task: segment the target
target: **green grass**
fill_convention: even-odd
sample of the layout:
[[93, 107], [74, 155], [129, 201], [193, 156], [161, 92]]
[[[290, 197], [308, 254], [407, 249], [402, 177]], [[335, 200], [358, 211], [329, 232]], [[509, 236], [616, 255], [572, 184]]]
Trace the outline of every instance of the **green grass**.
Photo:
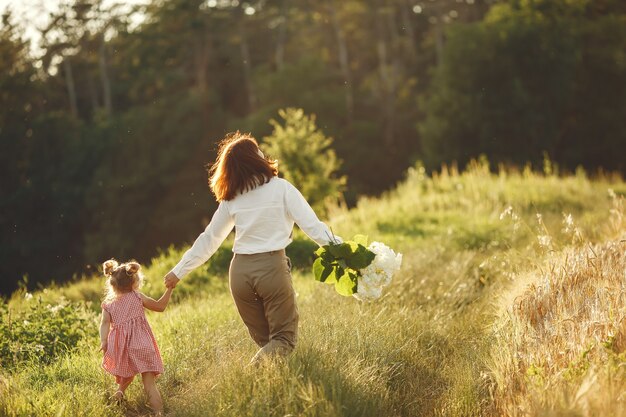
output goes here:
[[[294, 275], [301, 318], [298, 347], [289, 358], [251, 369], [247, 363], [256, 350], [236, 312], [226, 285], [227, 248], [205, 267], [198, 269], [177, 288], [171, 305], [164, 314], [148, 313], [167, 368], [159, 383], [169, 416], [444, 416], [516, 415], [515, 406], [501, 398], [511, 375], [500, 372], [495, 364], [507, 364], [516, 347], [503, 335], [520, 329], [514, 320], [503, 320], [521, 285], [541, 279], [546, 263], [577, 247], [619, 239], [626, 227], [611, 220], [619, 197], [610, 198], [609, 187], [619, 196], [626, 194], [626, 184], [615, 178], [588, 179], [584, 174], [564, 177], [502, 170], [492, 175], [484, 163], [474, 163], [463, 174], [449, 168], [430, 178], [418, 166], [407, 174], [407, 179], [394, 190], [378, 198], [362, 199], [354, 210], [334, 209], [329, 222], [337, 234], [347, 238], [360, 232], [405, 254], [402, 270], [380, 300], [366, 304], [337, 295], [331, 287], [315, 282], [308, 268], [298, 269]], [[113, 378], [99, 370], [98, 336], [94, 333], [47, 364], [28, 360], [0, 372], [0, 415], [19, 416], [89, 415], [94, 416], [150, 415], [138, 380], [128, 390], [128, 403], [121, 410], [106, 399], [113, 391]], [[53, 305], [62, 296], [73, 301], [90, 300], [95, 322], [104, 279], [87, 277], [66, 286], [51, 287], [34, 295]], [[156, 297], [162, 291], [161, 277], [177, 262], [183, 250], [169, 248], [146, 268], [147, 281], [143, 291]], [[537, 415], [566, 415], [568, 404], [535, 396]], [[307, 264], [308, 245], [300, 234], [290, 251], [301, 266]], [[31, 302], [19, 291], [7, 303], [16, 318]], [[563, 231], [563, 214], [572, 214], [581, 238], [574, 239], [571, 232]], [[533, 380], [525, 368], [515, 375], [518, 385]], [[537, 238], [548, 234], [552, 240], [550, 247], [542, 246]], [[500, 215], [510, 205], [518, 220]], [[582, 380], [589, 374], [569, 372], [569, 379]], [[542, 213], [542, 222], [537, 222], [536, 213]], [[583, 408], [574, 412], [587, 416]], [[603, 402], [618, 401], [608, 396]]]

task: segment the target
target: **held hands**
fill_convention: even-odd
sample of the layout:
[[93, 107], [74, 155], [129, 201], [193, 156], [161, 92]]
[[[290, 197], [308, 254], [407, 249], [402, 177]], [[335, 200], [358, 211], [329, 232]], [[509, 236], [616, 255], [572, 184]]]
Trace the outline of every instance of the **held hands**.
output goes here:
[[180, 280], [173, 272], [169, 272], [164, 278], [164, 282], [165, 286], [169, 289], [174, 289], [179, 282]]

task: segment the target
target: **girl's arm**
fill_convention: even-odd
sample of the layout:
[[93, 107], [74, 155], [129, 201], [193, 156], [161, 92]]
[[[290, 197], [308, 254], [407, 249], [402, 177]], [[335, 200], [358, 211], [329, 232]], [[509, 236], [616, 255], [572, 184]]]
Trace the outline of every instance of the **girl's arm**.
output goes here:
[[101, 342], [100, 349], [101, 351], [106, 352], [108, 347], [107, 341], [110, 328], [111, 319], [110, 315], [107, 311], [103, 309], [102, 312], [100, 328], [100, 338]]
[[167, 306], [169, 302], [171, 295], [173, 291], [173, 288], [167, 288], [164, 294], [157, 300], [156, 300], [141, 293], [139, 293], [144, 307], [150, 310], [158, 312], [163, 312]]

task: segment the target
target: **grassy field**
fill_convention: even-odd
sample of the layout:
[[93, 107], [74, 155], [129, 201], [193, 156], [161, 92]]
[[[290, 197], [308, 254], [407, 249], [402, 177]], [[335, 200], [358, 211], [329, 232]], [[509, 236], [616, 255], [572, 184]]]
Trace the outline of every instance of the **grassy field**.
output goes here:
[[[605, 176], [591, 180], [582, 172], [566, 176], [555, 175], [548, 162], [543, 173], [500, 169], [495, 175], [484, 162], [474, 162], [462, 174], [450, 168], [430, 177], [418, 166], [408, 172], [406, 180], [381, 198], [363, 199], [354, 210], [334, 209], [329, 221], [335, 232], [345, 238], [359, 233], [384, 242], [405, 255], [402, 270], [381, 299], [367, 304], [337, 295], [332, 288], [314, 281], [308, 266], [294, 272], [301, 318], [299, 344], [289, 359], [250, 369], [247, 363], [256, 350], [236, 312], [226, 286], [228, 250], [221, 251], [209, 265], [196, 271], [177, 288], [171, 306], [163, 313], [148, 313], [167, 369], [159, 381], [168, 416], [626, 416], [626, 224], [624, 202], [626, 184], [619, 179]], [[114, 391], [112, 378], [99, 369], [97, 319], [104, 278], [88, 276], [63, 287], [50, 287], [31, 294], [19, 291], [3, 305], [0, 350], [0, 416], [92, 416], [149, 415], [139, 381], [134, 382], [128, 392], [129, 401], [120, 408], [107, 399]], [[177, 262], [182, 250], [169, 249], [147, 266], [144, 292], [159, 296], [162, 276]], [[299, 265], [307, 265], [310, 247], [300, 235], [290, 250]], [[72, 343], [52, 338], [53, 351], [43, 352], [47, 345], [34, 340], [53, 326]], [[75, 324], [67, 329], [56, 322]], [[68, 317], [52, 321], [61, 313]]]

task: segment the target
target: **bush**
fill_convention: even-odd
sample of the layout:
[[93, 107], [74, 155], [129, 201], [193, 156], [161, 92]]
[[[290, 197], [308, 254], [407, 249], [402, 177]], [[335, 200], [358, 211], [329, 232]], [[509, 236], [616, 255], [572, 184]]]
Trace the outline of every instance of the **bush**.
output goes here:
[[318, 249], [319, 246], [314, 242], [307, 238], [303, 237], [296, 237], [290, 245], [286, 249], [286, 254], [290, 259], [292, 264], [292, 268], [305, 269], [310, 269], [315, 258], [314, 251]]
[[[226, 240], [207, 262], [190, 272], [183, 280], [174, 293], [174, 299], [176, 300], [200, 293], [207, 294], [222, 291], [227, 278], [230, 261], [232, 257], [232, 240]], [[180, 260], [189, 247], [177, 248], [171, 246], [151, 260], [144, 272], [145, 280], [141, 291], [147, 294], [158, 297], [165, 288], [162, 279]]]
[[279, 160], [279, 169], [284, 175], [285, 179], [292, 183], [303, 195], [315, 210], [315, 211], [325, 217], [328, 205], [335, 204], [342, 199], [342, 193], [347, 179], [336, 174], [342, 163], [337, 157], [332, 147], [333, 139], [327, 136], [316, 126], [315, 115], [307, 116], [302, 109], [288, 108], [279, 110], [279, 114], [284, 121], [284, 126], [275, 120], [269, 121], [274, 128], [271, 135], [264, 138], [262, 148], [270, 157]]
[[22, 311], [14, 311], [5, 303], [0, 304], [0, 367], [7, 368], [16, 366], [26, 361], [36, 361], [40, 363], [49, 363], [61, 354], [73, 350], [82, 338], [93, 337], [97, 334], [97, 315], [88, 309], [88, 303], [80, 302], [70, 302], [63, 298], [58, 305], [45, 304], [40, 298], [28, 300], [28, 307]]

